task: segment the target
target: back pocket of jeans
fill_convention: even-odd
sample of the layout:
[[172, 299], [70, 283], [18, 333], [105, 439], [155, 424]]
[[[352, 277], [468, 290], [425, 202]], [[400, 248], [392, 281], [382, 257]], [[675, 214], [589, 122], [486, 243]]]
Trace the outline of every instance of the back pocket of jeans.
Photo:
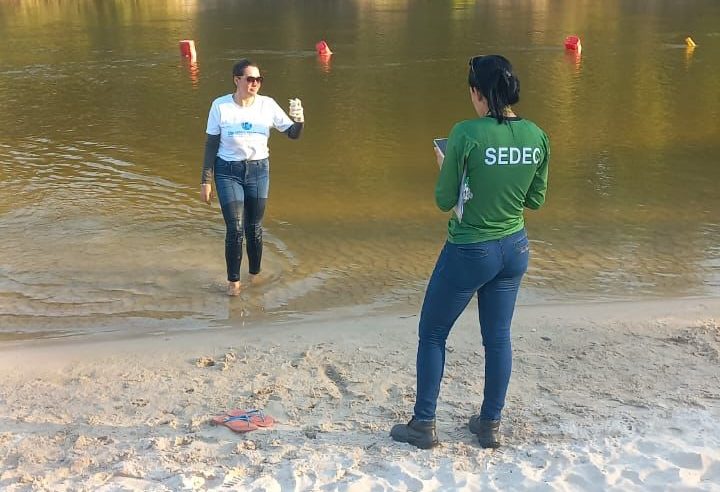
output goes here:
[[456, 245], [457, 254], [461, 257], [468, 260], [480, 260], [488, 256], [489, 252], [489, 248], [483, 248], [475, 246], [471, 247], [472, 246]]
[[440, 272], [452, 285], [463, 290], [470, 289], [477, 289], [487, 275], [489, 256], [490, 256], [488, 248], [467, 245], [453, 245], [447, 244], [448, 251], [446, 253], [445, 260]]
[[515, 242], [514, 246], [516, 253], [520, 254], [524, 254], [529, 253], [530, 247], [529, 241], [527, 237], [528, 236], [526, 236], [521, 239], [516, 242]]

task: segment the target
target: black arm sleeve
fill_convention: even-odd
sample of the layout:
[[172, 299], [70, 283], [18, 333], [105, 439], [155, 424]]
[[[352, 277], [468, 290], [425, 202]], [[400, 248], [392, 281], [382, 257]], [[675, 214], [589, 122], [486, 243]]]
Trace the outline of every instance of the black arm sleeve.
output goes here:
[[205, 145], [205, 149], [202, 172], [201, 181], [202, 184], [211, 183], [213, 178], [214, 163], [219, 149], [220, 141], [220, 135], [213, 135], [207, 134], [207, 139]]
[[286, 133], [290, 139], [299, 139], [303, 128], [304, 123], [300, 122], [295, 122], [292, 126], [287, 129], [284, 133]]

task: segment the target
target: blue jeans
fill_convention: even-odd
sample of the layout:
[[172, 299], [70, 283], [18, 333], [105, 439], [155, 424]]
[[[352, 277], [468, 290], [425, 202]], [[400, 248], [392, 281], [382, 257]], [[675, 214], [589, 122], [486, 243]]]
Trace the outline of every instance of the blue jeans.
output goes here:
[[254, 274], [260, 273], [263, 246], [262, 235], [262, 224], [269, 188], [269, 159], [253, 161], [226, 161], [218, 157], [215, 162], [214, 171], [216, 189], [226, 226], [225, 252], [228, 281], [239, 281], [242, 250], [243, 236], [246, 236], [246, 246], [249, 264], [249, 273]]
[[478, 307], [482, 341], [485, 352], [485, 374], [484, 397], [480, 413], [482, 419], [499, 420], [501, 415], [510, 378], [512, 362], [510, 328], [516, 300], [521, 280], [528, 267], [529, 255], [529, 243], [524, 229], [501, 239], [469, 244], [454, 244], [447, 242], [443, 247], [428, 285], [423, 304], [419, 326], [419, 340], [417, 356], [417, 397], [413, 415], [418, 420], [431, 420], [435, 418], [437, 400], [444, 369], [446, 340], [454, 323], [476, 293], [478, 297]]

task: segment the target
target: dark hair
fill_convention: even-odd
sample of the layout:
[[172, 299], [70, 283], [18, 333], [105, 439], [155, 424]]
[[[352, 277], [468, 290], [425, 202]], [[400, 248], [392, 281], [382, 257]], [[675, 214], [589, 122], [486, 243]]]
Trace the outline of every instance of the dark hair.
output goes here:
[[232, 72], [233, 77], [238, 76], [243, 76], [245, 69], [249, 66], [258, 67], [253, 62], [248, 59], [242, 59], [234, 64]]
[[486, 98], [490, 114], [501, 124], [505, 119], [504, 108], [519, 101], [520, 84], [518, 78], [514, 75], [511, 63], [504, 57], [500, 55], [486, 55], [472, 57], [469, 64], [468, 84]]

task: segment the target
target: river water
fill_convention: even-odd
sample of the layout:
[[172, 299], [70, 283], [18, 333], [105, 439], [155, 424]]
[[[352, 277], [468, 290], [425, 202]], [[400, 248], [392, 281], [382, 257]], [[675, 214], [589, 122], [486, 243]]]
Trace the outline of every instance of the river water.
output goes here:
[[[295, 319], [344, 307], [356, 316], [390, 309], [417, 313], [429, 274], [443, 242], [448, 217], [434, 207], [433, 192], [437, 171], [431, 144], [433, 137], [445, 136], [456, 121], [474, 116], [466, 83], [468, 57], [481, 53], [502, 53], [513, 62], [523, 87], [517, 113], [537, 122], [550, 135], [552, 150], [548, 199], [544, 209], [526, 214], [533, 257], [520, 299], [520, 304], [720, 295], [720, 90], [720, 3], [713, 0], [601, 1], [307, 1], [155, 0], [146, 2], [18, 0], [0, 2], [0, 179], [0, 340], [76, 336], [104, 333], [135, 334]], [[266, 219], [265, 283], [232, 300], [224, 295], [223, 223], [217, 203], [207, 207], [197, 199], [207, 113], [212, 99], [232, 91], [231, 65], [242, 56], [257, 61], [266, 80], [261, 91], [285, 106], [289, 97], [302, 98], [307, 122], [302, 139], [294, 142], [277, 133], [271, 137], [271, 188]], [[180, 57], [178, 40], [194, 39], [198, 55], [196, 64]], [[572, 33], [582, 37], [582, 56], [563, 50], [563, 39]], [[328, 61], [317, 58], [313, 45], [325, 38], [335, 54]], [[698, 43], [694, 51], [684, 46], [687, 35]]]

